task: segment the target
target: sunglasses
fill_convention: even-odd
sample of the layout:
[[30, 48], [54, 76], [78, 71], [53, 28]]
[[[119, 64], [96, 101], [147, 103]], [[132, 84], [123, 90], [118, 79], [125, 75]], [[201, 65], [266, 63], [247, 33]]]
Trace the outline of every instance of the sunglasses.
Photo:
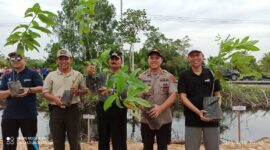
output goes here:
[[11, 57], [10, 60], [13, 61], [21, 61], [23, 58], [21, 56], [17, 56], [15, 57]]

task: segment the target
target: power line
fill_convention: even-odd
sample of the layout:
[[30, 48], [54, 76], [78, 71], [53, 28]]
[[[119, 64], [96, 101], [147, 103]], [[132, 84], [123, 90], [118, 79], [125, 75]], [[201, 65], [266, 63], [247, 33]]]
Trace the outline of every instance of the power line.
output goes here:
[[194, 17], [190, 17], [172, 16], [154, 15], [149, 15], [152, 20], [170, 21], [181, 22], [190, 22], [207, 23], [212, 23], [229, 24], [270, 24], [270, 20], [264, 19], [249, 19], [251, 20], [243, 19], [229, 19], [211, 18], [206, 18]]
[[[250, 20], [244, 19], [225, 19], [215, 18], [191, 17], [172, 16], [156, 15], [150, 15], [152, 14], [148, 15], [151, 20], [170, 21], [176, 22], [191, 23], [203, 23], [222, 24], [270, 24], [270, 20], [264, 19], [248, 19]], [[15, 26], [21, 24], [27, 24], [27, 22], [0, 22], [0, 27], [8, 27]]]

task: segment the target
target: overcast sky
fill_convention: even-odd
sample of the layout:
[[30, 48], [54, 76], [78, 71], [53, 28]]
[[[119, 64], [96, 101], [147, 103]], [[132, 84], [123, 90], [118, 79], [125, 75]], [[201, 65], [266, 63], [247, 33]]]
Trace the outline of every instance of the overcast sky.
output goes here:
[[[181, 39], [186, 35], [190, 37], [191, 43], [194, 47], [200, 47], [204, 52], [207, 57], [216, 55], [218, 51], [218, 46], [214, 38], [219, 34], [223, 37], [225, 37], [229, 34], [234, 37], [241, 38], [248, 36], [255, 40], [259, 40], [257, 46], [261, 49], [260, 52], [252, 53], [259, 60], [263, 54], [270, 51], [270, 0], [199, 0], [123, 0], [123, 13], [127, 8], [138, 9], [145, 9], [149, 18], [154, 26], [159, 28], [160, 32], [164, 33], [166, 37], [174, 39]], [[23, 14], [27, 8], [33, 6], [36, 2], [40, 3], [41, 8], [55, 12], [61, 9], [61, 1], [53, 0], [24, 0], [22, 4], [22, 0], [0, 0], [0, 29], [1, 33], [0, 40], [0, 53], [5, 55], [14, 49], [12, 46], [3, 47], [6, 39], [14, 27], [18, 25], [21, 22], [26, 22], [23, 19]], [[29, 56], [37, 58], [42, 58], [48, 55], [42, 50], [51, 38], [44, 37], [38, 40], [42, 45], [40, 52], [28, 53]], [[109, 0], [116, 8], [118, 19], [120, 15], [120, 0]], [[142, 44], [137, 43], [135, 47], [136, 49], [140, 48]]]

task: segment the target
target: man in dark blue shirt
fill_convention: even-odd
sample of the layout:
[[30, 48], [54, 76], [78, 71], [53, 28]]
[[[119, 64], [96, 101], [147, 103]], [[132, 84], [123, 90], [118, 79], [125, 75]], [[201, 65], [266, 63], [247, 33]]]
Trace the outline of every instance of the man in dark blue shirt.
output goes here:
[[10, 73], [3, 76], [1, 85], [0, 86], [0, 100], [5, 100], [6, 106], [3, 112], [1, 125], [2, 131], [3, 146], [3, 150], [15, 150], [17, 145], [18, 130], [21, 129], [22, 134], [27, 144], [28, 150], [35, 150], [39, 149], [36, 136], [37, 130], [37, 117], [36, 100], [37, 102], [36, 93], [41, 93], [43, 83], [41, 78], [36, 71], [30, 69], [26, 67], [26, 58], [20, 55], [15, 52], [9, 54], [10, 63], [13, 70]]

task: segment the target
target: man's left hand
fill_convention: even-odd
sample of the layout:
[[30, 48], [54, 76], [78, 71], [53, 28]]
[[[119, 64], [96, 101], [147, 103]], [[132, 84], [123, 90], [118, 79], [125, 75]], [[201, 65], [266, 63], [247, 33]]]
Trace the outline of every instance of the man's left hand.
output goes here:
[[162, 109], [161, 106], [154, 104], [153, 108], [150, 110], [150, 115], [152, 118], [156, 118], [162, 113]]
[[28, 88], [24, 88], [20, 89], [21, 93], [15, 96], [18, 97], [24, 97], [29, 94], [29, 90], [31, 89]]

